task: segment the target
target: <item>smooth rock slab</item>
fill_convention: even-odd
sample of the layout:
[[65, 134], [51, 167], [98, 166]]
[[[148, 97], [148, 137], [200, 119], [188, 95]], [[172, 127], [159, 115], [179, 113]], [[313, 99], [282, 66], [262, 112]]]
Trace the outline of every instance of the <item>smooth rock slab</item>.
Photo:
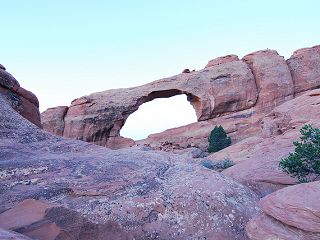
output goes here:
[[316, 240], [320, 239], [320, 234], [309, 232], [303, 231], [299, 229], [289, 226], [265, 214], [262, 214], [257, 217], [253, 218], [246, 226], [246, 231], [249, 238], [253, 240], [311, 240]]
[[306, 231], [315, 232], [320, 233], [320, 182], [316, 181], [311, 183], [301, 184], [285, 188], [281, 190], [275, 192], [267, 196], [260, 200], [260, 205], [262, 209], [265, 213], [286, 224]]

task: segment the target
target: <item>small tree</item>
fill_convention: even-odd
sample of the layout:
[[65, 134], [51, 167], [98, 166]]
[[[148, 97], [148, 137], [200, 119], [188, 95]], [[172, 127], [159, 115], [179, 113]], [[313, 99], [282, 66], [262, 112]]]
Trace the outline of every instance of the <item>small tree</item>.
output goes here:
[[281, 160], [279, 164], [280, 168], [285, 172], [298, 179], [299, 182], [308, 182], [317, 180], [320, 176], [320, 129], [314, 128], [310, 125], [305, 125], [300, 131], [302, 136], [300, 137], [301, 141], [293, 142], [295, 149], [295, 153], [290, 153], [288, 157]]
[[209, 144], [208, 151], [211, 152], [216, 152], [227, 147], [231, 145], [231, 141], [230, 137], [228, 137], [225, 131], [222, 126], [215, 126], [213, 130], [211, 132], [208, 138]]

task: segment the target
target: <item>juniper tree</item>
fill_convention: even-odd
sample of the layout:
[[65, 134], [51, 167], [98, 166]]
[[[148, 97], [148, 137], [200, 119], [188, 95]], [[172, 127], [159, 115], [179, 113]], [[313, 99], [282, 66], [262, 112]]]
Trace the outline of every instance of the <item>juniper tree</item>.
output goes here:
[[230, 137], [228, 137], [225, 131], [222, 126], [215, 126], [213, 130], [211, 132], [208, 138], [209, 144], [208, 151], [211, 152], [216, 152], [227, 147], [231, 145], [231, 141]]
[[279, 166], [283, 171], [298, 179], [299, 182], [308, 182], [318, 180], [320, 177], [320, 129], [314, 128], [310, 125], [305, 125], [300, 131], [301, 134], [300, 141], [293, 142], [295, 149], [294, 153], [290, 153], [288, 157], [281, 160]]

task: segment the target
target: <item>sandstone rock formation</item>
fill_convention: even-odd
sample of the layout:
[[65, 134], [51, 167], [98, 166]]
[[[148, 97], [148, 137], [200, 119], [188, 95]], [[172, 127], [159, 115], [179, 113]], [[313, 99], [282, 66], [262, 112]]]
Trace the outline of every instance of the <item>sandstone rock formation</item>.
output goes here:
[[[137, 110], [140, 105], [157, 98], [169, 97], [180, 94], [186, 94], [190, 102], [194, 107], [199, 120], [206, 120], [218, 115], [242, 110], [250, 108], [255, 104], [257, 97], [257, 91], [255, 82], [252, 74], [247, 64], [240, 60], [218, 65], [196, 72], [192, 72], [188, 74], [182, 74], [150, 83], [139, 87], [126, 89], [110, 90], [93, 94], [77, 99], [73, 101], [64, 118], [65, 128], [62, 136], [79, 139], [105, 146], [111, 137], [118, 137], [120, 130], [128, 116], [133, 112]], [[44, 120], [42, 124], [47, 125]]]
[[[284, 58], [280, 56], [276, 51], [268, 50], [258, 51], [245, 56], [243, 59], [251, 68], [255, 78], [259, 95], [257, 103], [255, 107], [262, 110], [267, 111], [280, 104], [288, 100], [293, 98], [294, 88], [292, 78], [287, 64]], [[320, 81], [318, 84], [320, 85]]]
[[244, 228], [247, 222], [260, 212], [257, 206], [258, 196], [248, 188], [219, 173], [215, 173], [203, 167], [193, 160], [161, 151], [140, 150], [134, 148], [114, 151], [109, 149], [80, 141], [53, 136], [41, 130], [18, 115], [0, 93], [0, 176], [1, 180], [0, 191], [0, 227], [18, 232], [36, 239], [84, 239], [88, 240], [113, 239], [222, 239], [246, 239]]
[[319, 86], [320, 76], [320, 46], [313, 46], [315, 47], [301, 49], [294, 52], [290, 59], [287, 60], [287, 62], [291, 72], [295, 88], [295, 93], [299, 93], [307, 90], [316, 88]]
[[[243, 58], [252, 70], [257, 85], [259, 96], [254, 107], [244, 110], [232, 113], [223, 114], [223, 116], [213, 118], [205, 121], [201, 121], [177, 128], [167, 130], [161, 133], [150, 135], [147, 139], [137, 142], [137, 144], [146, 144], [152, 146], [157, 149], [160, 149], [163, 143], [168, 142], [181, 147], [194, 146], [206, 150], [208, 142], [207, 138], [214, 125], [222, 125], [231, 137], [233, 144], [238, 142], [247, 138], [254, 137], [243, 142], [251, 143], [255, 141], [256, 137], [262, 134], [272, 136], [267, 131], [277, 131], [280, 135], [288, 127], [286, 121], [289, 121], [285, 112], [289, 108], [297, 122], [295, 126], [300, 128], [299, 121], [306, 123], [306, 119], [310, 118], [317, 119], [317, 110], [310, 111], [306, 108], [302, 109], [304, 105], [299, 103], [302, 99], [283, 105], [281, 116], [277, 116], [276, 112], [270, 113], [275, 107], [292, 99], [294, 95], [299, 97], [303, 92], [320, 86], [320, 79], [319, 66], [320, 62], [319, 55], [319, 46], [299, 50], [287, 61], [288, 67], [282, 56], [281, 58], [276, 51], [269, 50], [259, 51], [248, 55]], [[305, 55], [300, 65], [306, 68], [302, 76], [307, 77], [307, 82], [299, 84], [304, 86], [303, 90], [299, 90], [294, 91], [296, 84], [299, 85], [295, 74], [300, 74], [301, 67], [293, 69], [291, 62], [295, 59], [297, 52], [307, 53], [310, 55]], [[237, 58], [233, 56], [226, 56], [212, 61], [222, 65], [225, 61], [233, 61]], [[241, 148], [245, 151], [250, 147], [250, 143], [247, 148], [242, 145], [231, 147], [235, 150]], [[304, 102], [311, 107], [316, 106], [316, 102]], [[271, 113], [266, 118], [265, 114]], [[313, 97], [311, 101], [317, 101]], [[273, 125], [268, 127], [267, 124]], [[307, 117], [302, 117], [306, 114]]]
[[13, 108], [24, 117], [36, 125], [41, 127], [41, 123], [39, 109], [39, 103], [37, 97], [31, 92], [21, 87], [18, 81], [10, 74], [6, 70], [1, 64], [0, 66], [0, 93], [5, 95], [8, 100]]
[[[205, 149], [207, 145], [207, 137], [214, 124], [221, 124], [231, 136], [234, 143], [260, 133], [259, 124], [263, 117], [275, 107], [289, 100], [303, 92], [320, 86], [319, 57], [319, 46], [296, 51], [287, 61], [275, 51], [271, 50], [258, 51], [247, 55], [240, 61], [236, 55], [230, 55], [211, 60], [203, 70], [178, 75], [160, 80], [138, 87], [105, 91], [82, 97], [73, 101], [63, 119], [58, 121], [53, 120], [51, 124], [49, 116], [59, 116], [58, 109], [50, 109], [48, 113], [44, 111], [42, 122], [46, 130], [66, 137], [78, 139], [117, 149], [134, 145], [133, 140], [120, 137], [120, 130], [130, 114], [137, 110], [140, 105], [156, 98], [169, 97], [180, 94], [186, 94], [195, 111], [198, 118], [198, 122], [179, 128], [169, 130], [162, 133], [152, 135], [146, 140], [137, 142], [138, 145], [145, 144], [159, 149], [168, 143], [182, 148], [196, 146]], [[64, 122], [63, 135], [61, 131], [63, 121]]]
[[283, 239], [287, 240], [298, 239], [320, 239], [320, 204], [318, 200], [320, 196], [320, 182], [311, 182], [313, 183], [302, 184], [285, 188], [271, 194], [260, 200], [260, 205], [265, 214], [263, 214], [251, 220], [246, 227], [248, 235], [251, 239], [261, 240], [274, 239]]

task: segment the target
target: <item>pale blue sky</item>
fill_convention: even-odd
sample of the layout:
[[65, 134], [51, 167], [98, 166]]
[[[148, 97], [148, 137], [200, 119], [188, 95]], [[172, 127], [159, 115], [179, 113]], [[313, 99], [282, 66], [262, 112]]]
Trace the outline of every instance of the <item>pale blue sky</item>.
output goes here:
[[172, 1], [167, 0], [155, 1], [147, 0], [123, 1], [35, 0], [0, 0], [1, 12], [0, 62], [20, 81], [21, 85], [35, 93], [39, 98], [42, 111], [49, 107], [60, 105], [67, 105], [75, 98], [94, 92], [114, 88], [134, 86], [179, 73], [183, 68], [200, 69], [212, 58], [232, 53], [241, 56], [257, 50], [268, 48], [275, 49], [287, 59], [295, 49], [320, 44], [320, 0], [291, 1], [282, 0], [255, 1], [251, 0], [197, 1]]

